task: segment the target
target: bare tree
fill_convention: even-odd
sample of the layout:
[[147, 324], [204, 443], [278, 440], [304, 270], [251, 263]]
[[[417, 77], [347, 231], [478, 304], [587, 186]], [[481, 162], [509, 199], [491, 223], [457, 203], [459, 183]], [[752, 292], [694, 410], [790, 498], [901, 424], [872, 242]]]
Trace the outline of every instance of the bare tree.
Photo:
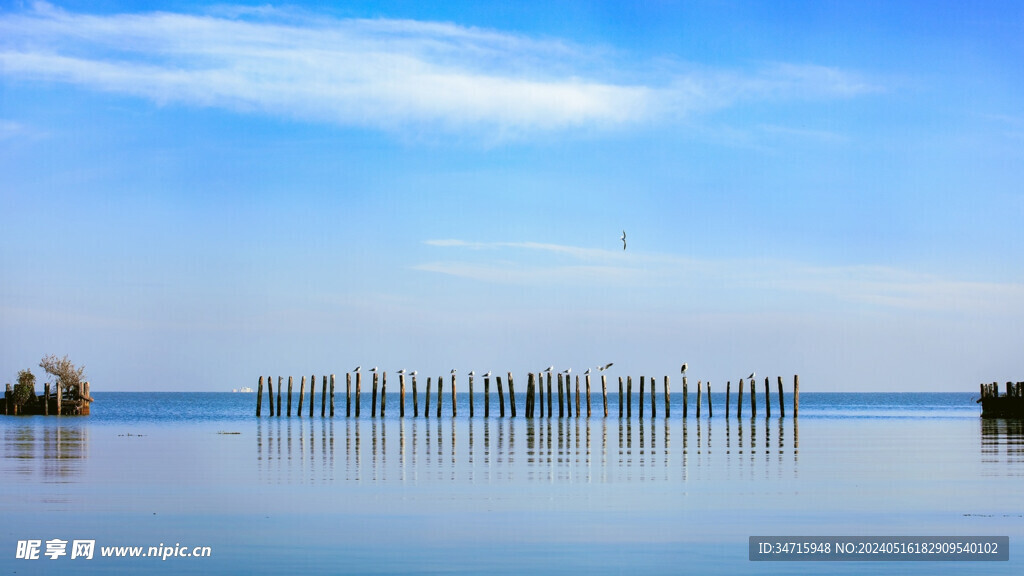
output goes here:
[[61, 358], [51, 354], [42, 359], [39, 366], [46, 372], [56, 378], [56, 384], [65, 396], [77, 397], [80, 392], [80, 384], [84, 378], [84, 367], [77, 367], [65, 356]]

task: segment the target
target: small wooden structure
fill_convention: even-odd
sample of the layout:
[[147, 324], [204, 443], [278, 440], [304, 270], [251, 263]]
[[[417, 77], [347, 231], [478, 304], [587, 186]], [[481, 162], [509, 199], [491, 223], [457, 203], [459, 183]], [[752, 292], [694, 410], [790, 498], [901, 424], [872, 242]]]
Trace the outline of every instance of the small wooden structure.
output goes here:
[[981, 397], [976, 401], [982, 405], [982, 418], [1024, 418], [1024, 382], [1006, 382], [1005, 395], [999, 396], [999, 384], [995, 382], [989, 384], [980, 384]]
[[[20, 405], [16, 404], [14, 400], [14, 389], [11, 384], [7, 384], [3, 399], [0, 402], [0, 411], [5, 415], [89, 415], [91, 403], [95, 401], [90, 394], [90, 383], [86, 381], [70, 391], [64, 390], [51, 392], [51, 385], [48, 383], [44, 385], [44, 394], [40, 396], [36, 395], [33, 391], [27, 401]], [[58, 390], [62, 387], [57, 386]]]

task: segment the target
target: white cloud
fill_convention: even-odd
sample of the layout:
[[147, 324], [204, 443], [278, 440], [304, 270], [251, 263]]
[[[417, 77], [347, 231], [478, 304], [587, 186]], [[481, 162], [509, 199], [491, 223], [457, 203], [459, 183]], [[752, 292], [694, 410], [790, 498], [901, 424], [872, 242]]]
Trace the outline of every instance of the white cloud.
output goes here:
[[10, 77], [74, 84], [93, 89], [148, 98], [156, 102], [206, 106], [398, 131], [426, 127], [503, 139], [553, 131], [615, 128], [671, 119], [698, 110], [715, 109], [749, 99], [813, 97], [847, 97], [873, 89], [868, 83], [842, 70], [818, 66], [773, 64], [752, 73], [695, 70], [657, 71], [640, 63], [616, 64], [600, 50], [445, 23], [392, 20], [330, 19], [284, 10], [223, 7], [206, 14], [153, 13], [110, 15], [74, 14], [39, 3], [30, 11], [0, 15], [0, 71]]

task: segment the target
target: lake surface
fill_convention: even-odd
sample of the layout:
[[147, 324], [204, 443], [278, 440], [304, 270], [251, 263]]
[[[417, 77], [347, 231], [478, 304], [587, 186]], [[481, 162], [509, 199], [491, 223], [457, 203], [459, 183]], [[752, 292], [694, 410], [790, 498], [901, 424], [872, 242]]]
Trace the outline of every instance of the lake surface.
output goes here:
[[[389, 391], [384, 417], [373, 417], [365, 387], [360, 418], [345, 417], [345, 394], [335, 396], [335, 418], [320, 418], [320, 398], [315, 398], [315, 417], [267, 417], [255, 418], [255, 394], [98, 393], [89, 417], [0, 417], [0, 482], [3, 486], [0, 567], [3, 574], [110, 573], [299, 573], [332, 574], [482, 573], [699, 574], [1021, 573], [1024, 561], [1024, 425], [1016, 421], [983, 420], [971, 394], [802, 394], [799, 418], [765, 413], [760, 394], [757, 417], [736, 418], [734, 393], [728, 418], [723, 394], [712, 395], [713, 417], [696, 419], [694, 392], [684, 421], [681, 394], [674, 394], [668, 419], [659, 393], [656, 415], [640, 417], [635, 393], [631, 418], [620, 418], [613, 394], [607, 419], [595, 394], [592, 416], [557, 416], [526, 419], [519, 394], [516, 418], [499, 418], [496, 394], [484, 419], [482, 396], [475, 396], [473, 419], [464, 393], [453, 418], [447, 395], [436, 418], [436, 396], [425, 419], [422, 391], [416, 419], [408, 397], [405, 418], [399, 417], [398, 395]], [[747, 538], [757, 535], [804, 536], [870, 536], [915, 535], [1010, 536], [1009, 562], [750, 562]], [[210, 557], [101, 557], [100, 547], [210, 547]], [[94, 559], [70, 558], [71, 540], [95, 540]], [[42, 540], [39, 559], [16, 559], [18, 541]], [[68, 540], [68, 555], [53, 559], [42, 554], [50, 539]]]

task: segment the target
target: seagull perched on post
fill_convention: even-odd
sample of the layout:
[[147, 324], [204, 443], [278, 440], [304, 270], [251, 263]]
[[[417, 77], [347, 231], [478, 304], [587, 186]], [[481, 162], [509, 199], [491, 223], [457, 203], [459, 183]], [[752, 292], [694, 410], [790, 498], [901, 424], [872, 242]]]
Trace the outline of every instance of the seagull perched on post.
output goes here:
[[567, 368], [567, 369], [562, 372], [567, 375], [571, 372], [571, 368]]
[[416, 376], [417, 374], [417, 370], [413, 370], [410, 374], [412, 376]]
[[451, 374], [455, 375], [454, 374], [456, 373], [456, 369], [454, 367], [451, 371]]
[[475, 372], [476, 371], [472, 370], [468, 373], [468, 376], [475, 376]]
[[549, 373], [553, 371], [553, 366], [548, 366], [544, 371], [545, 373]]
[[492, 377], [491, 376], [492, 372], [490, 371], [488, 371], [481, 377], [486, 378]]
[[361, 368], [361, 364], [360, 366], [355, 367], [354, 372], [359, 372]]
[[755, 378], [755, 372], [752, 372], [748, 377], [748, 379], [752, 379], [751, 380]]
[[396, 374], [403, 375], [407, 372], [406, 371], [405, 369], [402, 369], [396, 372], [398, 373]]
[[627, 249], [626, 248], [626, 234], [624, 230], [622, 231], [622, 235], [620, 239], [623, 243], [623, 250]]
[[688, 364], [687, 363], [683, 363], [681, 367], [681, 373], [684, 374], [686, 373], [688, 366]]
[[591, 374], [591, 368], [589, 368], [585, 371], [585, 375], [587, 375]]
[[378, 367], [376, 366], [371, 369], [369, 371], [374, 373], [378, 371]]

